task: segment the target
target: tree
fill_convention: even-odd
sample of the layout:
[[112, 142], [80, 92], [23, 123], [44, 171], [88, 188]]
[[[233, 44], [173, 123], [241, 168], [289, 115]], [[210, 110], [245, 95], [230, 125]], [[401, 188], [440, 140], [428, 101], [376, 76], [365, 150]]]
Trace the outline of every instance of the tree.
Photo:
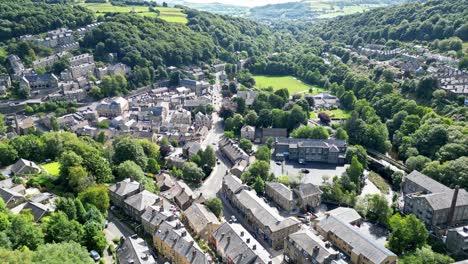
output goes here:
[[257, 125], [264, 128], [271, 126], [272, 122], [272, 114], [270, 110], [268, 109], [263, 109], [261, 110], [260, 110], [258, 119], [257, 120]]
[[346, 156], [346, 161], [347, 163], [351, 163], [353, 157], [356, 156], [358, 160], [364, 167], [365, 168], [367, 168], [368, 161], [367, 160], [367, 152], [365, 148], [359, 145], [353, 145], [355, 146], [350, 146], [347, 148], [345, 156]]
[[215, 197], [216, 198], [212, 198], [205, 201], [204, 203], [219, 219], [222, 215], [223, 209], [222, 203], [220, 199]]
[[329, 133], [327, 129], [321, 126], [317, 126], [313, 127], [309, 126], [303, 126], [298, 128], [293, 131], [292, 132], [290, 136], [294, 138], [299, 138], [320, 139], [328, 139], [329, 137]]
[[336, 131], [335, 136], [336, 139], [343, 140], [347, 141], [349, 137], [347, 133], [343, 128], [339, 127]]
[[257, 175], [258, 176], [264, 180], [264, 181], [269, 180], [269, 162], [261, 160], [257, 160], [250, 166], [248, 170], [244, 172], [241, 176], [242, 181], [243, 181], [249, 185], [252, 185], [256, 179]]
[[451, 257], [438, 253], [434, 252], [429, 246], [423, 246], [422, 248], [418, 248], [412, 253], [399, 258], [399, 263], [406, 264], [445, 264], [454, 263], [454, 261]]
[[322, 123], [326, 124], [324, 125], [329, 125], [331, 121], [331, 117], [326, 113], [324, 112], [320, 112], [318, 115], [318, 117]]
[[357, 99], [353, 92], [352, 91], [348, 91], [343, 94], [343, 95], [340, 99], [340, 101], [344, 108], [348, 110], [352, 110], [354, 107], [354, 105], [357, 100]]
[[45, 222], [45, 231], [46, 235], [45, 237], [46, 241], [51, 242], [55, 242], [57, 243], [70, 241], [81, 242], [84, 232], [82, 227], [80, 223], [75, 220], [69, 220], [67, 216], [64, 212], [58, 211], [52, 214], [51, 216], [46, 218], [43, 222]]
[[130, 160], [127, 160], [117, 166], [116, 170], [118, 176], [120, 180], [128, 178], [130, 178], [136, 181], [140, 182], [145, 176], [143, 171], [140, 166], [134, 162]]
[[375, 221], [385, 226], [388, 226], [388, 222], [392, 214], [392, 210], [389, 205], [385, 197], [380, 195], [375, 194], [373, 195], [367, 195], [362, 199], [358, 203], [358, 207], [360, 212], [368, 219], [372, 221]]
[[4, 264], [15, 264], [20, 263], [25, 264], [29, 264], [33, 263], [32, 261], [33, 253], [29, 249], [21, 250], [16, 250], [12, 251], [5, 248], [0, 247], [0, 258]]
[[78, 219], [77, 214], [77, 209], [75, 205], [75, 200], [72, 198], [62, 197], [58, 197], [56, 201], [55, 200], [56, 211], [60, 211], [66, 214], [69, 220], [76, 220]]
[[257, 150], [256, 155], [255, 155], [258, 160], [261, 160], [269, 162], [271, 158], [271, 151], [269, 147], [265, 145], [260, 147]]
[[107, 244], [105, 236], [103, 232], [102, 231], [102, 223], [95, 221], [90, 220], [92, 221], [87, 221], [83, 227], [84, 231], [84, 238], [85, 244], [89, 251], [90, 250], [95, 250], [99, 252], [101, 255], [107, 246]]
[[253, 144], [252, 143], [250, 140], [243, 138], [241, 139], [240, 139], [239, 143], [239, 147], [245, 151], [248, 152], [250, 152], [252, 149]]
[[408, 158], [405, 163], [409, 170], [411, 171], [415, 170], [420, 171], [422, 171], [425, 165], [431, 161], [430, 159], [424, 156], [420, 155], [416, 156], [413, 156]]
[[5, 132], [6, 134], [6, 129], [4, 115], [2, 114], [0, 114], [0, 135], [4, 134]]
[[359, 161], [357, 157], [358, 156], [353, 156], [351, 163], [351, 165], [346, 169], [346, 173], [350, 179], [358, 188], [360, 191], [363, 180], [363, 173], [364, 169], [362, 165]]
[[255, 179], [254, 184], [253, 182], [252, 187], [257, 193], [261, 194], [264, 193], [265, 189], [265, 183], [263, 179], [259, 176], [258, 175]]
[[89, 178], [86, 170], [80, 165], [76, 166], [75, 166], [67, 168], [68, 173], [67, 176], [67, 186], [76, 193], [78, 193], [82, 191], [93, 184], [93, 181]]
[[157, 159], [151, 158], [148, 159], [148, 164], [146, 170], [151, 173], [159, 173], [160, 169], [161, 169], [160, 166], [156, 160]]
[[214, 151], [212, 147], [211, 146], [207, 146], [205, 150], [199, 150], [197, 154], [193, 157], [199, 156], [199, 162], [200, 163], [194, 162], [198, 164], [198, 166], [202, 168], [205, 174], [205, 175], [209, 175], [214, 167], [216, 163], [216, 156]]
[[194, 182], [201, 182], [205, 177], [205, 175], [202, 169], [198, 167], [195, 163], [191, 162], [185, 162], [182, 167], [182, 177], [186, 180]]
[[0, 155], [0, 166], [5, 166], [13, 164], [18, 158], [18, 152], [11, 146], [2, 142], [0, 142], [0, 153], [2, 153], [2, 155]]
[[34, 252], [33, 257], [33, 262], [39, 264], [55, 264], [70, 263], [91, 264], [95, 262], [90, 258], [88, 251], [82, 246], [75, 242], [71, 241], [63, 243], [54, 244], [56, 243], [42, 245]]
[[80, 193], [79, 192], [78, 198], [85, 206], [90, 205], [94, 205], [102, 214], [106, 214], [110, 204], [110, 201], [107, 188], [105, 185], [96, 185], [88, 188], [84, 191]]
[[147, 157], [141, 144], [136, 140], [132, 139], [128, 137], [125, 137], [118, 139], [113, 142], [114, 150], [114, 154], [113, 159], [116, 164], [119, 164], [123, 162], [128, 160], [133, 161], [137, 164], [142, 168], [146, 168], [147, 164]]
[[403, 253], [411, 252], [425, 245], [427, 239], [429, 234], [424, 225], [415, 215], [411, 214], [403, 217], [397, 213], [390, 218], [389, 222], [391, 230], [389, 237], [388, 246], [390, 250], [399, 255]]
[[251, 126], [256, 126], [257, 124], [258, 117], [256, 112], [251, 110], [252, 111], [249, 111], [245, 117], [245, 124]]
[[170, 73], [169, 85], [172, 86], [178, 86], [180, 83], [180, 73], [179, 71], [175, 71]]
[[33, 216], [30, 213], [24, 214], [23, 213], [19, 215], [12, 218], [11, 223], [11, 228], [7, 232], [8, 236], [11, 241], [13, 249], [17, 249], [25, 246], [32, 250], [34, 250], [40, 245], [44, 243], [44, 235], [39, 227], [32, 223]]
[[139, 142], [142, 147], [144, 151], [144, 152], [148, 158], [152, 158], [157, 160], [160, 156], [160, 149], [158, 145], [154, 143], [147, 139], [143, 139], [145, 140], [140, 140]]

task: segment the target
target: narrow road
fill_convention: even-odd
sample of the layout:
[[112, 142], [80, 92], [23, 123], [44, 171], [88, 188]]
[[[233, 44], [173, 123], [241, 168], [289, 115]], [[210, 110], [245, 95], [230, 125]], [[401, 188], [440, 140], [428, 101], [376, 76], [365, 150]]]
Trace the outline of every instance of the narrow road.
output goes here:
[[[108, 219], [108, 224], [107, 228], [104, 229], [105, 236], [108, 243], [109, 244], [113, 244], [113, 239], [123, 237], [121, 236], [127, 237], [132, 235], [136, 233], [129, 227], [124, 223], [123, 223], [113, 215], [113, 214], [109, 209], [107, 221]], [[114, 264], [113, 259], [111, 255], [110, 256], [107, 250], [105, 250], [103, 256], [104, 259], [107, 264], [112, 264], [113, 262]]]

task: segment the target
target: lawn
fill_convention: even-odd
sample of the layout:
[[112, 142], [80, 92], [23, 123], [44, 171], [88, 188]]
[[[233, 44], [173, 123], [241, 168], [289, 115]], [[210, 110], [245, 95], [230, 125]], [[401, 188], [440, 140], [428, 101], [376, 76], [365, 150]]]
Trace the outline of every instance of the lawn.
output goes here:
[[49, 174], [53, 176], [59, 176], [60, 172], [60, 164], [57, 162], [53, 162], [46, 164], [42, 165], [42, 166], [48, 173]]
[[333, 109], [335, 110], [330, 110], [322, 111], [328, 114], [332, 119], [347, 119], [351, 117], [351, 112], [340, 109]]
[[389, 194], [390, 187], [388, 183], [386, 182], [384, 178], [383, 178], [378, 174], [372, 171], [368, 174], [369, 181], [370, 180], [382, 193], [382, 194], [386, 195]]
[[[93, 11], [99, 16], [102, 16], [106, 13], [124, 13], [135, 12], [142, 16], [153, 17], [157, 17], [157, 13], [151, 12], [147, 6], [115, 6], [110, 3], [85, 3], [82, 5]], [[160, 11], [160, 18], [169, 22], [184, 23], [185, 25], [188, 21], [185, 14], [180, 11], [182, 10], [178, 8], [162, 7], [155, 8]]]
[[[279, 77], [275, 76], [253, 75], [256, 83], [255, 87], [260, 89], [265, 88], [272, 87], [275, 91], [283, 88], [287, 88], [289, 90], [290, 96], [298, 92], [303, 92], [308, 93], [310, 88], [314, 87], [304, 83], [296, 78], [291, 76], [285, 76]], [[321, 88], [314, 88], [315, 93], [315, 90]]]

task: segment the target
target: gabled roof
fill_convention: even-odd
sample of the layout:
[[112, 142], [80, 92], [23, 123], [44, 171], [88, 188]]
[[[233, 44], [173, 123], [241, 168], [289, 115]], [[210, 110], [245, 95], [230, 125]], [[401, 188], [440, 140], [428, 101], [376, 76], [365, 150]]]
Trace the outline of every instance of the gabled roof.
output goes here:
[[22, 210], [30, 209], [32, 214], [34, 218], [34, 221], [37, 222], [45, 215], [49, 212], [49, 207], [40, 203], [32, 202], [30, 201], [24, 206]]
[[127, 237], [124, 244], [117, 249], [117, 253], [120, 264], [155, 264], [157, 263], [154, 259], [146, 242], [141, 238], [135, 235]]
[[353, 252], [363, 255], [373, 263], [382, 263], [388, 257], [396, 257], [396, 255], [392, 252], [386, 248], [380, 245], [370, 238], [358, 231], [356, 227], [344, 222], [340, 219], [335, 216], [330, 215], [318, 223], [317, 225], [326, 232], [331, 232], [344, 241], [352, 247]]
[[29, 167], [35, 170], [41, 171], [40, 170], [40, 169], [34, 162], [24, 159], [19, 159], [12, 167], [11, 169], [14, 174], [17, 174], [22, 171], [25, 167]]
[[184, 227], [175, 227], [168, 223], [169, 222], [164, 221], [154, 235], [156, 237], [163, 241], [167, 244], [175, 251], [186, 259], [189, 263], [206, 264], [210, 263], [208, 258]]
[[7, 204], [17, 198], [24, 198], [24, 195], [21, 194], [16, 192], [9, 189], [0, 188], [0, 196], [6, 204]]
[[311, 183], [303, 183], [298, 186], [297, 189], [296, 193], [297, 193], [299, 197], [303, 198], [320, 194], [322, 194], [322, 191], [316, 186]]
[[328, 211], [324, 214], [328, 215], [333, 216], [345, 222], [346, 223], [352, 223], [358, 221], [362, 219], [358, 212], [355, 209], [351, 208], [342, 207], [338, 207], [338, 208]]
[[281, 183], [275, 182], [267, 182], [266, 185], [268, 186], [277, 193], [285, 199], [292, 201], [293, 199], [293, 191], [288, 187]]
[[225, 185], [232, 193], [236, 193], [240, 190], [246, 188], [246, 187], [239, 178], [234, 176], [230, 174], [226, 175], [225, 175], [223, 179], [223, 185]]
[[165, 221], [170, 218], [173, 217], [173, 213], [164, 209], [165, 208], [161, 205], [162, 206], [147, 206], [144, 213], [142, 214], [141, 219], [149, 223], [154, 226], [158, 226], [164, 221]]
[[154, 204], [159, 201], [160, 201], [160, 197], [157, 195], [146, 190], [143, 190], [143, 191], [127, 198], [124, 202], [128, 205], [140, 212], [142, 212], [146, 207]]
[[123, 180], [113, 185], [109, 186], [109, 191], [110, 191], [121, 197], [140, 189], [140, 183], [139, 183], [128, 178], [128, 179]]
[[213, 232], [212, 236], [216, 242], [218, 248], [222, 249], [224, 255], [234, 263], [239, 264], [266, 264], [272, 262], [269, 253], [263, 247], [242, 225], [235, 223], [231, 224], [225, 221], [217, 230]]
[[405, 177], [405, 181], [409, 180], [413, 182], [427, 190], [431, 193], [437, 193], [446, 192], [450, 191], [450, 188], [425, 175], [415, 170], [409, 174]]
[[[327, 247], [325, 242], [316, 235], [309, 230], [302, 230], [295, 233], [289, 235], [289, 239], [294, 242], [294, 246], [300, 251], [304, 251], [311, 256], [315, 253], [315, 260], [319, 263], [324, 263], [325, 259], [329, 258], [331, 254], [337, 256], [340, 253], [330, 247]], [[313, 252], [316, 251], [316, 253]]]
[[193, 203], [191, 206], [184, 211], [184, 215], [185, 215], [187, 220], [194, 229], [194, 231], [198, 234], [200, 234], [208, 225], [213, 224], [219, 225], [220, 223], [217, 217], [204, 205], [197, 203]]

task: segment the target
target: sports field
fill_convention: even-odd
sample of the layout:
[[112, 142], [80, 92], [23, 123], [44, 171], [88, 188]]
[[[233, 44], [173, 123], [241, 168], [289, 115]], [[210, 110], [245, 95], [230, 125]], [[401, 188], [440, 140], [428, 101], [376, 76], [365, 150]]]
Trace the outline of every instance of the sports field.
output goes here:
[[[106, 13], [125, 13], [134, 12], [142, 16], [153, 17], [158, 17], [157, 13], [150, 11], [149, 7], [145, 6], [115, 6], [110, 3], [84, 3], [82, 5], [95, 12], [98, 16], [102, 16]], [[180, 11], [182, 10], [178, 8], [164, 7], [158, 7], [154, 9], [157, 9], [160, 13], [160, 18], [169, 22], [182, 23], [187, 23], [188, 21], [185, 14]]]
[[284, 88], [288, 88], [290, 95], [294, 94], [298, 92], [308, 92], [311, 87], [299, 80], [291, 76], [287, 76], [279, 77], [275, 76], [253, 75], [256, 83], [255, 87], [261, 89], [271, 87], [275, 90], [278, 90]]

